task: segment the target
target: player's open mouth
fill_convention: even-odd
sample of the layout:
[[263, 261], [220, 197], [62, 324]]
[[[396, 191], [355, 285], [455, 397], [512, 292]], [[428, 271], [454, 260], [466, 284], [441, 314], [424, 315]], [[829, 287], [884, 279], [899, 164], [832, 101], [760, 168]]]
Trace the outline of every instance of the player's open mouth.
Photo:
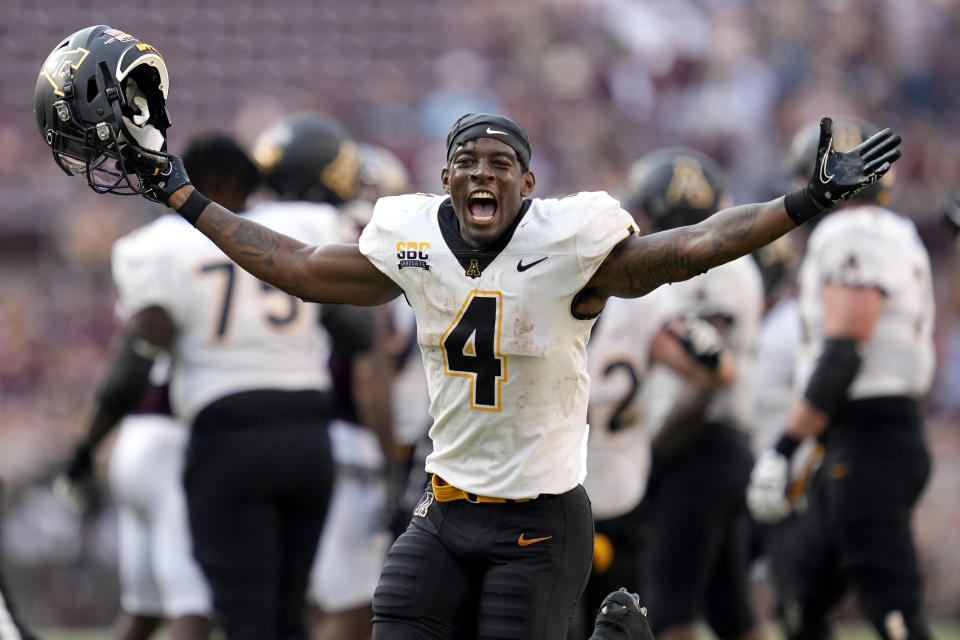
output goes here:
[[497, 202], [495, 196], [491, 193], [487, 191], [476, 191], [469, 196], [468, 201], [468, 208], [471, 220], [476, 223], [484, 224], [493, 221], [497, 210]]

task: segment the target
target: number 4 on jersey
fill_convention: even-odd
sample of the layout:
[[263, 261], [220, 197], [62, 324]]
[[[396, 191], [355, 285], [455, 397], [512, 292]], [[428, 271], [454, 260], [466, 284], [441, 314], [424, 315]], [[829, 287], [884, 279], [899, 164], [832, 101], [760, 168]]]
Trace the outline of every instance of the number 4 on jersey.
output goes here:
[[500, 411], [500, 383], [507, 379], [506, 360], [499, 352], [501, 309], [501, 292], [472, 291], [465, 302], [456, 318], [441, 340], [445, 374], [471, 378], [471, 409]]

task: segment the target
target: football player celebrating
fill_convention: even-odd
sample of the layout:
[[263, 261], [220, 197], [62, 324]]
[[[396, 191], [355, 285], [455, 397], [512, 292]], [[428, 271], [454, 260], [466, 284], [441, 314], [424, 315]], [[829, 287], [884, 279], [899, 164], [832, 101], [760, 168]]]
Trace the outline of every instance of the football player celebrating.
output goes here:
[[[116, 160], [115, 171], [147, 197], [172, 207], [252, 275], [304, 300], [378, 306], [404, 294], [417, 316], [418, 338], [430, 389], [433, 450], [425, 462], [433, 480], [413, 513], [411, 523], [390, 549], [374, 599], [374, 638], [479, 637], [562, 639], [591, 566], [594, 522], [584, 488], [587, 395], [586, 344], [592, 325], [609, 297], [639, 297], [670, 281], [684, 280], [754, 250], [849, 197], [881, 176], [898, 156], [899, 137], [886, 130], [846, 154], [832, 150], [831, 121], [824, 119], [816, 173], [805, 188], [772, 201], [726, 209], [696, 225], [638, 238], [632, 218], [605, 192], [584, 192], [561, 199], [532, 199], [537, 178], [530, 169], [531, 145], [525, 131], [512, 117], [469, 113], [456, 121], [447, 136], [447, 162], [439, 174], [444, 195], [414, 194], [381, 199], [358, 244], [315, 245], [225, 209], [194, 188], [178, 157], [143, 148], [114, 111], [89, 112], [84, 101], [60, 96], [38, 83], [37, 121], [61, 166], [88, 169], [103, 153]], [[55, 51], [46, 68], [63, 69], [66, 78], [84, 69], [58, 64]], [[87, 170], [75, 172], [100, 191], [112, 191]], [[100, 54], [95, 41], [87, 47], [94, 63]], [[604, 627], [605, 638], [619, 637], [613, 627]], [[123, 91], [113, 91], [111, 100], [122, 101]]]
[[[802, 440], [816, 436], [824, 448], [823, 458], [807, 492], [805, 508], [783, 523], [769, 539], [769, 551], [787, 638], [796, 639], [828, 637], [828, 615], [849, 587], [855, 592], [860, 609], [884, 640], [922, 640], [931, 637], [922, 610], [921, 575], [911, 529], [911, 514], [928, 477], [930, 461], [924, 438], [919, 400], [929, 389], [933, 371], [933, 327], [934, 305], [929, 257], [912, 221], [886, 208], [889, 197], [888, 177], [865, 190], [857, 201], [822, 219], [810, 236], [798, 276], [800, 313], [805, 331], [797, 358], [796, 380], [803, 396], [794, 403], [782, 434], [774, 446], [760, 455], [753, 469], [747, 498], [756, 519], [774, 524], [791, 515], [793, 505], [788, 495], [790, 461]], [[856, 147], [876, 131], [873, 125], [848, 117], [834, 123], [833, 149], [840, 151]], [[793, 147], [798, 174], [810, 170], [806, 152], [816, 144], [815, 124], [797, 133]]]

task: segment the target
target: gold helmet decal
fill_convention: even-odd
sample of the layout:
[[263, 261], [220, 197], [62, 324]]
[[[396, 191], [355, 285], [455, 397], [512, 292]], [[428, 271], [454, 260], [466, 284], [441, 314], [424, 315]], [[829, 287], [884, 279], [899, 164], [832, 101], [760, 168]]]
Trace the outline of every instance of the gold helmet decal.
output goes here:
[[695, 208], [705, 208], [710, 206], [715, 196], [714, 191], [704, 173], [702, 166], [696, 158], [688, 156], [679, 156], [673, 162], [673, 176], [666, 193], [667, 202], [672, 206], [676, 207], [685, 204]]
[[50, 83], [56, 95], [64, 98], [63, 86], [66, 80], [73, 75], [71, 70], [78, 70], [91, 51], [81, 47], [75, 49], [56, 51], [50, 55], [41, 70], [40, 75]]
[[347, 200], [353, 197], [356, 189], [356, 183], [359, 167], [359, 157], [357, 148], [351, 141], [345, 141], [340, 144], [337, 155], [332, 162], [321, 171], [321, 181], [342, 199]]

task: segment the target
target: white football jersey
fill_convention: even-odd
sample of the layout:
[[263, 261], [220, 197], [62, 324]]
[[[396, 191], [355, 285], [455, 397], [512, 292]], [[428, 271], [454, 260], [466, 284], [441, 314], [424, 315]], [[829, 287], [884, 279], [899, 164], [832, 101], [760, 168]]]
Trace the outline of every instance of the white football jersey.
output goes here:
[[[750, 429], [754, 404], [756, 347], [763, 308], [763, 292], [762, 277], [754, 259], [748, 255], [721, 265], [691, 279], [669, 285], [677, 297], [680, 314], [700, 317], [723, 316], [728, 322], [725, 338], [727, 347], [734, 358], [736, 377], [732, 385], [715, 393], [706, 411], [706, 420], [726, 423], [745, 430]], [[655, 437], [686, 383], [679, 375], [662, 365], [654, 365], [644, 387], [648, 426], [651, 430], [651, 437]]]
[[637, 506], [645, 493], [650, 464], [650, 439], [643, 423], [642, 385], [648, 369], [651, 343], [666, 321], [678, 314], [672, 288], [664, 286], [643, 297], [634, 299], [610, 298], [593, 329], [588, 347], [588, 362], [591, 381], [588, 412], [590, 427], [587, 460], [587, 474], [584, 484], [591, 501], [595, 519], [609, 519], [625, 514]]
[[847, 395], [854, 399], [891, 395], [921, 396], [929, 390], [934, 368], [934, 349], [932, 340], [934, 317], [934, 300], [929, 256], [912, 221], [882, 207], [870, 205], [846, 209], [828, 216], [819, 223], [811, 235], [799, 273], [800, 303], [804, 339], [798, 358], [796, 379], [800, 392], [805, 389], [823, 347], [823, 312], [822, 287], [828, 283], [859, 287], [874, 287], [884, 294], [885, 300], [858, 372]]
[[587, 434], [586, 415], [589, 380], [586, 363], [586, 346], [593, 320], [573, 317], [571, 303], [615, 245], [636, 231], [631, 217], [605, 192], [575, 194], [562, 199], [531, 199], [517, 224], [499, 240], [496, 249], [472, 250], [462, 240], [446, 197], [420, 194], [379, 199], [372, 220], [360, 237], [360, 249], [376, 267], [402, 287], [416, 315], [418, 335], [431, 398], [433, 452], [427, 457], [426, 468], [457, 487], [476, 494], [515, 499], [570, 490], [584, 479]]
[[[215, 245], [177, 215], [165, 215], [115, 242], [112, 254], [112, 269], [122, 315], [129, 316], [149, 306], [161, 306], [169, 313], [178, 331], [172, 348], [173, 366], [170, 392], [172, 409], [183, 422], [190, 425], [198, 412], [210, 403], [229, 394], [258, 389], [328, 389], [331, 385], [326, 365], [329, 355], [329, 337], [319, 324], [319, 305], [306, 303], [257, 279], [230, 261]], [[251, 209], [245, 216], [306, 243], [321, 245], [339, 240], [336, 209], [324, 204], [272, 202]]]

